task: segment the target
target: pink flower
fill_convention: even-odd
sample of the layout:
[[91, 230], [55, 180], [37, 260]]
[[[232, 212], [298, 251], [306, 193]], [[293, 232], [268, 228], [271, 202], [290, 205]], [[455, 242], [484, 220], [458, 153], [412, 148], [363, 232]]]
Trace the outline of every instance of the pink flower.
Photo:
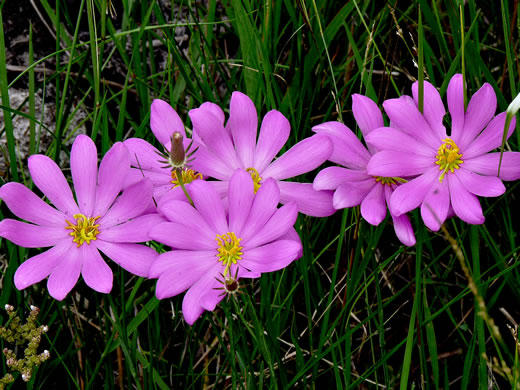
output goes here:
[[[124, 141], [130, 153], [132, 168], [125, 185], [133, 184], [145, 177], [151, 181], [154, 191], [154, 198], [157, 203], [168, 191], [182, 192], [175, 170], [167, 163], [159, 150], [145, 140], [137, 138], [131, 138]], [[190, 153], [194, 151], [200, 146], [196, 139], [190, 147], [191, 139], [186, 137], [184, 125], [176, 111], [166, 102], [156, 98], [152, 103], [151, 108], [150, 126], [157, 140], [162, 144], [165, 151], [170, 151], [172, 137], [175, 132], [182, 134], [184, 148]], [[182, 181], [186, 184], [198, 179], [202, 179], [202, 175], [196, 170], [195, 153], [193, 164], [189, 162], [183, 170]], [[205, 109], [212, 109], [214, 103], [203, 103]]]
[[130, 159], [126, 147], [121, 143], [117, 143], [107, 152], [98, 169], [96, 147], [89, 137], [81, 135], [75, 139], [71, 152], [71, 170], [77, 203], [63, 174], [55, 162], [45, 155], [34, 155], [29, 158], [29, 169], [34, 183], [56, 208], [50, 206], [22, 184], [12, 182], [0, 187], [0, 197], [14, 214], [28, 223], [6, 218], [0, 222], [0, 236], [8, 239], [20, 246], [33, 248], [48, 247], [52, 248], [25, 261], [17, 270], [14, 277], [15, 286], [21, 290], [49, 276], [47, 285], [50, 295], [58, 300], [63, 300], [77, 282], [80, 273], [88, 286], [97, 291], [107, 293], [111, 291], [113, 279], [112, 271], [102, 258], [99, 251], [130, 272], [140, 276], [147, 277], [150, 265], [157, 255], [153, 249], [136, 243], [150, 240], [147, 230], [164, 220], [156, 214], [141, 215], [153, 195], [151, 185], [148, 181], [142, 181], [129, 187], [118, 197], [130, 167]]
[[[436, 231], [446, 219], [451, 209], [460, 218], [471, 225], [484, 223], [484, 216], [477, 196], [492, 197], [501, 195], [506, 190], [501, 180], [515, 180], [520, 178], [520, 152], [504, 152], [499, 178], [497, 176], [500, 152], [488, 153], [501, 145], [506, 113], [495, 116], [496, 96], [491, 86], [487, 82], [472, 97], [466, 109], [464, 109], [462, 76], [458, 73], [450, 81], [447, 92], [448, 107], [451, 118], [451, 131], [449, 136], [443, 124], [445, 109], [438, 91], [428, 82], [424, 82], [424, 114], [418, 110], [418, 82], [412, 86], [413, 97], [407, 96], [385, 101], [383, 106], [391, 122], [391, 127], [375, 130], [366, 137], [367, 142], [381, 150], [372, 157], [366, 171], [372, 175], [397, 176], [417, 176], [412, 180], [398, 187], [391, 198], [390, 205], [394, 213], [400, 215], [420, 206], [423, 220], [426, 226]], [[511, 135], [515, 127], [514, 119], [509, 128], [507, 136]]]
[[238, 287], [238, 278], [257, 278], [263, 273], [282, 269], [301, 256], [302, 248], [300, 240], [293, 227], [298, 213], [295, 202], [290, 202], [278, 209], [280, 192], [274, 179], [266, 179], [255, 195], [253, 180], [246, 171], [239, 169], [233, 175], [230, 182], [227, 212], [224, 203], [212, 184], [205, 181], [194, 181], [188, 189], [194, 207], [184, 200], [164, 199], [159, 206], [159, 211], [169, 220], [151, 229], [150, 236], [157, 241], [170, 246], [174, 250], [159, 255], [150, 269], [150, 278], [158, 278], [156, 296], [161, 299], [177, 295], [188, 289], [184, 297], [182, 307], [184, 318], [191, 325], [206, 310], [214, 310], [226, 293], [233, 293]]
[[289, 182], [285, 180], [311, 171], [326, 161], [332, 150], [332, 145], [327, 136], [318, 135], [305, 139], [295, 145], [281, 156], [273, 161], [274, 158], [287, 141], [290, 131], [290, 123], [280, 112], [273, 110], [267, 113], [263, 119], [258, 138], [257, 133], [258, 118], [254, 104], [247, 96], [239, 92], [234, 92], [231, 99], [230, 114], [226, 127], [224, 127], [224, 112], [214, 105], [191, 110], [189, 114], [193, 124], [194, 137], [200, 137], [203, 144], [198, 150], [195, 161], [198, 171], [219, 181], [213, 182], [217, 190], [224, 198], [227, 194], [229, 181], [236, 169], [240, 168], [248, 171], [255, 183], [255, 190], [259, 189], [268, 177], [275, 179], [280, 189], [280, 202], [284, 204], [290, 201], [295, 201], [300, 212], [313, 216], [325, 216], [333, 214], [335, 210], [332, 206], [332, 191], [315, 191], [310, 183]]
[[[361, 214], [366, 221], [373, 225], [379, 225], [385, 218], [387, 214], [387, 206], [390, 202], [390, 197], [399, 184], [406, 181], [398, 177], [376, 177], [366, 173], [367, 165], [371, 157], [377, 150], [368, 143], [368, 151], [353, 132], [340, 122], [327, 122], [312, 128], [317, 133], [329, 136], [333, 144], [333, 151], [329, 160], [341, 166], [326, 168], [319, 172], [314, 181], [314, 188], [318, 190], [335, 190], [333, 198], [333, 206], [337, 209], [347, 208], [361, 205]], [[383, 126], [383, 118], [380, 110], [372, 100], [359, 94], [354, 94], [352, 108], [355, 119], [365, 138], [375, 129]], [[415, 236], [409, 219], [406, 214], [396, 215], [390, 207], [390, 214], [393, 220], [395, 233], [403, 244], [410, 246], [415, 244]]]

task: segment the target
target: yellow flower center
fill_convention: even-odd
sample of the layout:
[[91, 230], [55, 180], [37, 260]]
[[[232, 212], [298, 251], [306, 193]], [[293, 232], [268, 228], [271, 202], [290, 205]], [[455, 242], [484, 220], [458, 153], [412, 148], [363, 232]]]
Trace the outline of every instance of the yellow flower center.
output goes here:
[[443, 172], [439, 178], [439, 180], [441, 183], [447, 173], [449, 172], [454, 173], [454, 169], [458, 169], [463, 162], [459, 147], [456, 144], [451, 138], [446, 138], [441, 145], [438, 150], [436, 157], [437, 159], [436, 164], [439, 165], [439, 169]]
[[66, 221], [67, 225], [65, 229], [73, 231], [69, 235], [73, 237], [73, 242], [77, 243], [78, 248], [84, 243], [90, 244], [90, 240], [96, 240], [96, 237], [99, 233], [98, 227], [101, 225], [95, 223], [101, 216], [93, 217], [87, 217], [82, 214], [76, 214], [72, 216], [75, 218], [75, 224], [67, 220]]
[[261, 186], [261, 182], [262, 178], [256, 169], [249, 167], [251, 168], [247, 168], [246, 170], [250, 175], [253, 180], [254, 184], [254, 192], [256, 195], [256, 193]]
[[217, 250], [218, 252], [218, 261], [222, 261], [222, 262], [225, 267], [223, 274], [224, 277], [226, 277], [230, 268], [232, 264], [236, 264], [238, 260], [242, 258], [243, 253], [240, 244], [241, 238], [238, 238], [233, 232], [229, 232], [221, 235], [216, 234], [216, 239], [218, 246]]
[[388, 186], [394, 185], [398, 183], [406, 183], [407, 181], [408, 180], [398, 177], [388, 177], [374, 176], [374, 177], [376, 180], [376, 182], [379, 182], [384, 185], [390, 185]]
[[[183, 184], [187, 184], [190, 183], [195, 180], [199, 179], [203, 179], [203, 175], [193, 170], [188, 168], [184, 168], [181, 172], [181, 177]], [[172, 178], [171, 183], [174, 184], [174, 188], [180, 186], [180, 182], [177, 175], [177, 170], [172, 170], [171, 175]]]

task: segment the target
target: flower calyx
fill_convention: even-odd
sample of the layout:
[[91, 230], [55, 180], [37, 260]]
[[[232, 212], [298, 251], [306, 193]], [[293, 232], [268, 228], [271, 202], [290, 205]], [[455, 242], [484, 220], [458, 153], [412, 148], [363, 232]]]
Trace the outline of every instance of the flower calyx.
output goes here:
[[215, 278], [223, 287], [215, 287], [214, 290], [220, 290], [223, 292], [219, 296], [227, 295], [229, 297], [230, 295], [241, 294], [240, 285], [238, 276], [238, 272], [239, 268], [236, 266], [235, 275], [233, 276], [226, 276], [220, 272], [221, 279]]

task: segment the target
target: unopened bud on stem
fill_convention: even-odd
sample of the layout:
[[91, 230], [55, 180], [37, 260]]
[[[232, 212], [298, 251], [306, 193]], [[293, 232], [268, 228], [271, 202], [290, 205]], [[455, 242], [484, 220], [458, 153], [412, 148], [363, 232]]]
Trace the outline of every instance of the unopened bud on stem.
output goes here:
[[183, 135], [179, 132], [175, 131], [171, 138], [171, 143], [170, 154], [169, 159], [172, 166], [176, 168], [180, 168], [184, 166], [186, 161], [185, 160], [185, 152], [183, 144]]

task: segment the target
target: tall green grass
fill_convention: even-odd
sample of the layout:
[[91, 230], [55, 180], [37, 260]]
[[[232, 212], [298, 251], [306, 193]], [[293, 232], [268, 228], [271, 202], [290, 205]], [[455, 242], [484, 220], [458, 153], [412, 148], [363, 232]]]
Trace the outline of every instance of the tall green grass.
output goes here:
[[[447, 233], [427, 231], [417, 212], [411, 213], [418, 244], [410, 249], [399, 244], [388, 219], [376, 228], [363, 221], [357, 208], [337, 212], [334, 216], [323, 219], [300, 216], [296, 225], [304, 246], [304, 256], [288, 268], [245, 283], [244, 294], [222, 302], [214, 312], [205, 313], [191, 328], [182, 320], [181, 296], [159, 302], [154, 295], [154, 281], [137, 278], [114, 266], [114, 287], [110, 295], [93, 293], [81, 281], [62, 303], [49, 298], [43, 282], [20, 292], [13, 287], [13, 276], [18, 264], [39, 251], [19, 248], [2, 239], [0, 304], [13, 303], [22, 315], [31, 303], [41, 308], [39, 320], [50, 328], [41, 346], [51, 351], [51, 358], [32, 375], [28, 388], [122, 389], [217, 388], [368, 388], [483, 389], [519, 387], [518, 339], [515, 321], [520, 323], [520, 290], [518, 224], [515, 204], [520, 194], [518, 184], [511, 182], [505, 195], [481, 201], [486, 217], [486, 224], [472, 227], [454, 218], [446, 222]], [[206, 2], [175, 1], [170, 11], [159, 1], [82, 0], [75, 2], [41, 0], [36, 4], [57, 37], [55, 51], [41, 53], [32, 43], [37, 34], [32, 28], [30, 66], [23, 72], [8, 71], [5, 64], [9, 43], [2, 34], [8, 17], [24, 24], [25, 16], [0, 14], [0, 81], [4, 119], [0, 134], [6, 136], [5, 152], [9, 165], [2, 180], [23, 181], [31, 187], [25, 159], [17, 158], [19, 145], [14, 141], [12, 117], [28, 116], [34, 129], [42, 122], [34, 109], [34, 95], [45, 94], [49, 85], [53, 85], [56, 123], [50, 147], [42, 150], [35, 131], [30, 132], [31, 153], [44, 153], [58, 160], [65, 143], [79, 131], [69, 124], [80, 108], [88, 113], [84, 126], [103, 154], [114, 143], [129, 137], [141, 137], [157, 145], [149, 127], [151, 99], [168, 100], [190, 127], [187, 111], [205, 101], [215, 102], [226, 110], [233, 90], [245, 92], [253, 99], [260, 114], [276, 108], [288, 118], [293, 129], [286, 149], [311, 134], [311, 127], [324, 121], [341, 120], [355, 131], [350, 95], [364, 93], [378, 102], [410, 92], [412, 81], [423, 77], [436, 85], [444, 96], [450, 76], [464, 71], [468, 99], [485, 81], [493, 85], [498, 98], [498, 111], [504, 111], [517, 92], [519, 76], [518, 50], [519, 14], [512, 1], [460, 5], [453, 0], [379, 3], [371, 1], [332, 2], [323, 0], [291, 1], [210, 0]], [[12, 88], [29, 89], [31, 97], [23, 107], [11, 107], [7, 98]], [[506, 146], [519, 151], [520, 131]], [[118, 16], [106, 14], [111, 2]], [[34, 72], [45, 64], [45, 78]], [[8, 209], [2, 206], [0, 217], [9, 217]], [[314, 173], [300, 180], [312, 181]]]

